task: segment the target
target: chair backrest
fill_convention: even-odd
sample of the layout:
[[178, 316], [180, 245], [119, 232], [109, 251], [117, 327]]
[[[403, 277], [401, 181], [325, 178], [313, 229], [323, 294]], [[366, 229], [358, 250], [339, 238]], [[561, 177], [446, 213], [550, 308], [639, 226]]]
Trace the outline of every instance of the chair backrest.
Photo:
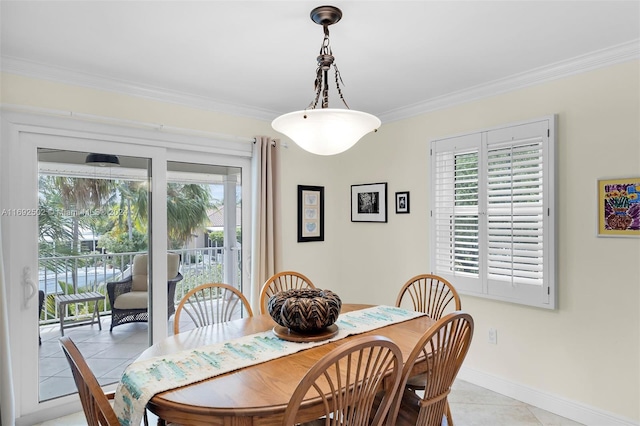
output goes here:
[[[148, 254], [138, 254], [134, 256], [132, 266], [132, 291], [148, 291]], [[167, 275], [168, 279], [172, 279], [178, 275], [180, 262], [180, 255], [175, 253], [167, 253]]]
[[107, 398], [85, 360], [75, 344], [69, 337], [65, 336], [60, 339], [60, 344], [71, 368], [85, 415], [88, 426], [120, 426], [118, 419]]
[[[405, 362], [399, 389], [404, 390], [407, 380], [413, 376], [413, 368], [419, 358], [426, 365], [424, 392], [422, 399], [411, 392], [416, 401], [412, 406], [419, 408], [416, 426], [423, 426], [440, 425], [447, 408], [447, 397], [450, 392], [452, 385], [469, 349], [473, 334], [474, 326], [473, 318], [467, 313], [460, 311], [455, 311], [444, 316], [428, 329], [418, 342]], [[391, 424], [395, 424], [399, 413], [403, 392], [397, 392], [390, 414]]]
[[[284, 414], [284, 426], [292, 426], [301, 422], [312, 420], [308, 418], [300, 418], [299, 408], [310, 404], [308, 400], [313, 400], [314, 416], [319, 417], [325, 416], [324, 425], [357, 426], [382, 425], [401, 379], [402, 354], [398, 346], [389, 339], [382, 336], [370, 335], [356, 338], [335, 348], [315, 363], [305, 375], [294, 392]], [[385, 382], [387, 387], [380, 401], [376, 401], [376, 396], [383, 388]]]
[[274, 274], [266, 281], [262, 287], [260, 295], [260, 313], [264, 314], [268, 313], [267, 305], [270, 297], [279, 292], [292, 289], [315, 288], [314, 284], [304, 275], [298, 272], [292, 271], [285, 271]]
[[[440, 319], [443, 315], [448, 307], [453, 311], [457, 311], [461, 309], [461, 303], [459, 295], [451, 283], [445, 279], [436, 275], [426, 274], [421, 274], [412, 278], [404, 284], [399, 293], [396, 302], [396, 307], [410, 307], [416, 311], [425, 313], [435, 320]], [[455, 302], [453, 306], [449, 306], [451, 302]]]
[[133, 260], [131, 276], [132, 276], [132, 291], [148, 291], [148, 254], [138, 254], [134, 256]]
[[187, 293], [180, 302], [176, 310], [174, 318], [174, 334], [178, 334], [182, 327], [182, 330], [205, 326], [210, 324], [221, 323], [236, 319], [243, 317], [243, 308], [245, 312], [245, 316], [253, 316], [253, 312], [247, 299], [239, 290], [229, 285], [220, 283], [209, 283], [198, 286]]

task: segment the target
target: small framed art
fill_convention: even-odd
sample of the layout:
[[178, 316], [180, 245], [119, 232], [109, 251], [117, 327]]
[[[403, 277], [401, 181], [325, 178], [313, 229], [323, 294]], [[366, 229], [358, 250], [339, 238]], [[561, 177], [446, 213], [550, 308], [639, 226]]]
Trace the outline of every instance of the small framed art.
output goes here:
[[408, 191], [404, 192], [395, 192], [396, 198], [396, 214], [406, 214], [410, 213], [410, 206], [409, 202], [410, 200]]
[[387, 222], [387, 183], [382, 183], [351, 185], [351, 222]]
[[318, 186], [312, 186], [298, 185], [298, 242], [320, 241], [324, 241], [324, 187]]
[[598, 236], [640, 236], [640, 177], [629, 178], [602, 180], [598, 180]]

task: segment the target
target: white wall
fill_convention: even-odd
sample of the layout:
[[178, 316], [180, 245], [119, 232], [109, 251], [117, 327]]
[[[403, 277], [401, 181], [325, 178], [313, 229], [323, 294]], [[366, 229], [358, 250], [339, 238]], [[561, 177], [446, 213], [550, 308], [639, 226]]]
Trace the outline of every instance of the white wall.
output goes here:
[[[462, 307], [474, 316], [477, 331], [465, 368], [559, 398], [633, 424], [639, 423], [640, 379], [640, 318], [638, 312], [640, 297], [640, 239], [600, 238], [596, 236], [596, 179], [640, 175], [640, 105], [639, 62], [635, 61], [545, 83], [537, 86], [384, 125], [379, 132], [367, 136], [352, 149], [335, 157], [316, 157], [300, 150], [292, 142], [282, 152], [282, 211], [280, 217], [280, 269], [298, 269], [307, 275], [317, 286], [334, 290], [347, 302], [393, 304], [399, 287], [414, 274], [429, 272], [428, 221], [428, 147], [430, 139], [546, 115], [558, 113], [558, 266], [559, 310], [551, 311], [463, 296]], [[276, 135], [266, 122], [225, 115], [5, 74], [2, 78], [2, 102], [66, 110], [244, 136], [263, 134]], [[325, 242], [296, 243], [296, 185], [325, 185]], [[350, 184], [388, 182], [389, 210], [388, 223], [350, 223]], [[411, 214], [395, 215], [392, 196], [398, 191], [411, 191]], [[488, 327], [498, 329], [498, 345], [487, 344]]]

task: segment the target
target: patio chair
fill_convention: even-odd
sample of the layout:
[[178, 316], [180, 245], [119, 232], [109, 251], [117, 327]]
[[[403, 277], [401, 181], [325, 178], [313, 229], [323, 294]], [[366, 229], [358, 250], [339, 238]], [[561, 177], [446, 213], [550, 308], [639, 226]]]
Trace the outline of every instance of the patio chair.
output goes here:
[[[114, 398], [114, 392], [104, 393], [101, 388], [95, 376], [75, 344], [69, 337], [61, 337], [60, 344], [72, 371], [88, 426], [120, 426], [120, 423], [109, 401]], [[148, 426], [148, 418], [145, 410], [144, 419], [144, 425]]]
[[293, 271], [284, 271], [275, 274], [268, 279], [262, 287], [260, 294], [260, 313], [264, 314], [268, 313], [267, 305], [270, 297], [279, 292], [292, 289], [315, 288], [314, 284], [303, 274]]
[[[38, 322], [40, 322], [44, 305], [45, 298], [45, 294], [43, 290], [38, 290], [39, 298], [38, 318]], [[39, 344], [40, 346], [42, 343], [40, 333], [40, 325], [38, 324]]]
[[174, 318], [174, 334], [179, 334], [181, 327], [180, 319], [182, 318], [182, 313], [191, 320], [192, 325], [198, 327], [225, 322], [243, 317], [243, 309], [247, 316], [252, 317], [253, 313], [249, 303], [245, 296], [237, 289], [229, 285], [220, 283], [209, 283], [198, 286], [190, 291], [185, 295], [177, 306]]
[[[474, 326], [473, 318], [467, 313], [457, 311], [448, 314], [443, 317], [427, 330], [411, 352], [404, 364], [400, 389], [396, 394], [389, 415], [388, 424], [396, 426], [428, 426], [441, 425], [445, 415], [449, 426], [454, 425], [447, 398], [453, 383], [469, 349], [473, 334]], [[424, 360], [426, 368], [424, 387], [424, 396], [420, 397], [405, 386], [418, 359]]]
[[[134, 256], [130, 277], [120, 281], [107, 283], [107, 290], [112, 314], [110, 330], [119, 325], [134, 322], [148, 322], [148, 254], [139, 254]], [[179, 273], [180, 255], [173, 253], [167, 253], [167, 276], [172, 277], [168, 282], [168, 319], [175, 311], [175, 294], [176, 284], [184, 277]]]
[[[383, 424], [401, 379], [402, 353], [396, 344], [386, 337], [375, 335], [370, 335], [357, 338], [349, 342], [338, 346], [315, 363], [304, 376], [292, 395], [285, 412], [283, 425], [292, 426], [303, 422], [304, 425], [349, 426], [378, 426]], [[314, 402], [313, 418], [301, 418], [299, 408], [309, 404], [305, 400]], [[382, 398], [376, 401], [376, 396], [382, 393]]]

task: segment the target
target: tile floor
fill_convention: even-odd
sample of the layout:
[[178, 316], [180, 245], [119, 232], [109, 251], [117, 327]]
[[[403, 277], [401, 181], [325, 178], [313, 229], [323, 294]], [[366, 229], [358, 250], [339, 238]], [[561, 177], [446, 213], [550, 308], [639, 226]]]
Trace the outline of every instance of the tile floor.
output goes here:
[[[85, 358], [101, 385], [116, 383], [120, 378], [126, 366], [133, 362], [147, 346], [147, 336], [148, 328], [146, 323], [134, 323], [121, 325], [109, 333], [110, 319], [102, 317], [102, 330], [98, 329], [97, 325], [87, 325], [65, 329], [65, 336], [71, 337]], [[39, 350], [40, 364], [39, 372], [40, 380], [40, 400], [47, 400], [76, 392], [76, 387], [67, 361], [59, 346], [60, 330], [59, 325], [50, 325], [41, 327], [40, 335], [42, 340]]]
[[[449, 399], [456, 426], [580, 426], [580, 424], [565, 418], [469, 383], [459, 380], [454, 383]], [[34, 426], [85, 426], [86, 422], [83, 413], [76, 413], [71, 415], [45, 422]], [[149, 425], [156, 425], [156, 417], [150, 414], [149, 419]]]

